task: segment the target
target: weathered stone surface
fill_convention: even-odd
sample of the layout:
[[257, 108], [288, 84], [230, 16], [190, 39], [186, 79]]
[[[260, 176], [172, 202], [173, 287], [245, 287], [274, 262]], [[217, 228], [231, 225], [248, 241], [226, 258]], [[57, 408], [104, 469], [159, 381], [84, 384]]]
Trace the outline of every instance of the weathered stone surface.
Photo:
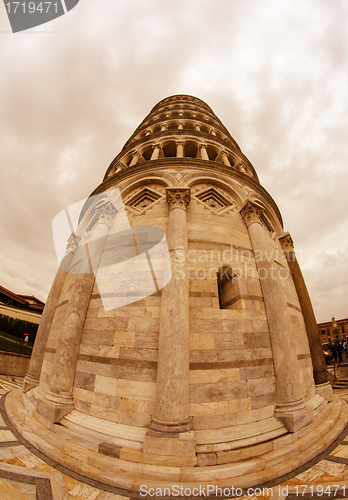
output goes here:
[[74, 384], [74, 386], [87, 390], [92, 391], [94, 390], [96, 377], [94, 374], [90, 374], [77, 371], [75, 375]]
[[223, 383], [219, 383], [205, 384], [195, 385], [191, 386], [190, 391], [190, 402], [194, 403], [194, 402], [217, 401], [235, 399], [239, 399], [246, 396], [248, 390], [246, 381], [235, 381], [237, 382]]

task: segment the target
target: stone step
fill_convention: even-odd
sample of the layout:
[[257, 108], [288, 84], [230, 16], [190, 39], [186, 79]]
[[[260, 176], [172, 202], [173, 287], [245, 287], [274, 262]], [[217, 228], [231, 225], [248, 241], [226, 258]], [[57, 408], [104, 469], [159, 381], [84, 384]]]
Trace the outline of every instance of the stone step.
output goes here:
[[207, 430], [195, 430], [195, 439], [199, 450], [213, 451], [215, 450], [214, 445], [220, 443], [231, 443], [232, 447], [237, 448], [244, 445], [240, 443], [246, 442], [249, 439], [254, 438], [254, 442], [249, 444], [256, 444], [265, 440], [264, 437], [267, 436], [277, 437], [288, 432], [283, 424], [279, 422], [279, 420], [274, 417], [272, 417], [264, 420], [230, 428]]
[[109, 435], [117, 437], [122, 437], [128, 440], [143, 441], [146, 434], [147, 429], [139, 427], [130, 426], [109, 421], [88, 415], [75, 410], [71, 411], [60, 423], [68, 427], [70, 424], [77, 424], [82, 427], [100, 432]]
[[[333, 403], [327, 404], [317, 416], [316, 421], [293, 434], [287, 434], [261, 444], [238, 450], [223, 451], [214, 453], [217, 461], [216, 465], [187, 466], [185, 462], [174, 466], [168, 465], [157, 465], [131, 460], [128, 452], [128, 461], [94, 451], [86, 446], [86, 436], [82, 439], [85, 429], [81, 429], [79, 441], [75, 442], [76, 434], [65, 435], [57, 434], [57, 426], [51, 426], [46, 422], [47, 427], [37, 420], [34, 413], [30, 414], [21, 403], [20, 391], [13, 391], [6, 397], [6, 407], [11, 416], [11, 420], [25, 438], [42, 452], [68, 468], [99, 481], [138, 492], [141, 484], [169, 487], [177, 483], [187, 486], [215, 484], [221, 488], [230, 485], [232, 480], [235, 487], [251, 486], [265, 482], [280, 476], [306, 462], [328, 447], [342, 431], [348, 419], [348, 406], [346, 402], [335, 398]], [[243, 454], [238, 457], [232, 455], [240, 450]], [[140, 452], [132, 453], [140, 459]]]

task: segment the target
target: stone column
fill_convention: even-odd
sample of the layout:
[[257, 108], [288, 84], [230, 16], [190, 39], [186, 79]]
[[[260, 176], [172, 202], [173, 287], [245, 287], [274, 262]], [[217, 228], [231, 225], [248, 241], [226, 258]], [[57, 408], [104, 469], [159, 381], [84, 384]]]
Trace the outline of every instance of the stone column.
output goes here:
[[317, 391], [316, 392], [330, 400], [333, 398], [332, 392], [332, 388], [328, 381], [327, 369], [323, 353], [323, 349], [315, 316], [307, 288], [299, 265], [295, 253], [292, 238], [288, 232], [283, 237], [279, 238], [281, 244], [288, 263], [291, 275], [294, 283], [301, 307], [303, 315], [309, 344], [313, 368], [313, 373]]
[[176, 157], [180, 157], [180, 158], [184, 157], [184, 143], [181, 141], [176, 143], [177, 149]]
[[200, 146], [201, 155], [201, 159], [208, 160], [209, 160], [209, 157], [207, 153], [206, 146], [207, 145], [200, 145], [199, 148]]
[[132, 166], [136, 165], [139, 159], [139, 154], [140, 153], [137, 152], [133, 153], [132, 158], [132, 159], [129, 166], [131, 167]]
[[73, 232], [68, 241], [65, 256], [61, 263], [53, 283], [47, 299], [37, 333], [32, 353], [28, 370], [23, 382], [23, 392], [26, 392], [38, 385], [47, 342], [55, 311], [66, 276], [68, 272], [80, 239]]
[[247, 201], [241, 210], [241, 214], [245, 220], [256, 259], [256, 263], [263, 295], [269, 327], [276, 378], [277, 400], [275, 414], [279, 420], [283, 422], [290, 432], [294, 432], [302, 427], [309, 424], [314, 418], [313, 410], [309, 409], [304, 403], [301, 395], [299, 373], [295, 342], [292, 335], [290, 318], [287, 303], [277, 271], [277, 265], [273, 259], [269, 259], [269, 253], [273, 250], [268, 241], [269, 237], [261, 222], [262, 208], [257, 204]]
[[154, 430], [165, 432], [183, 432], [192, 428], [189, 416], [189, 291], [187, 265], [187, 231], [186, 210], [190, 201], [190, 188], [167, 188], [167, 202], [169, 206], [169, 215], [167, 235], [168, 248], [171, 256], [172, 270], [172, 279], [162, 290], [157, 376], [157, 388], [155, 413], [150, 427]]
[[158, 159], [160, 151], [160, 145], [156, 145], [154, 146], [153, 147], [153, 152], [151, 158], [151, 160], [155, 160]]
[[230, 163], [227, 155], [226, 152], [222, 152], [222, 157], [224, 165], [231, 167], [231, 164]]
[[[74, 409], [73, 390], [73, 385], [82, 332], [89, 303], [95, 279], [95, 274], [97, 270], [109, 230], [117, 211], [111, 201], [107, 201], [98, 206], [95, 211], [99, 217], [93, 231], [92, 238], [85, 245], [87, 259], [81, 259], [81, 254], [76, 253], [75, 266], [72, 271], [77, 275], [66, 308], [65, 317], [62, 326], [62, 331], [55, 356], [55, 363], [48, 393], [45, 393], [44, 398], [39, 400], [37, 404], [37, 411], [52, 423], [57, 423], [68, 413]], [[80, 246], [81, 253], [84, 248]]]

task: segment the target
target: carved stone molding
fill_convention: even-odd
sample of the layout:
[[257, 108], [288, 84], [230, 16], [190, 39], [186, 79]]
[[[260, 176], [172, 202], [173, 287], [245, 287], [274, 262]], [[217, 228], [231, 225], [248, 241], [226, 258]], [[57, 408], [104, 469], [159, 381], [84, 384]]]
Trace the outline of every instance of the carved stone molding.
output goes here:
[[195, 198], [199, 199], [203, 203], [211, 209], [215, 210], [216, 214], [228, 208], [231, 208], [233, 204], [217, 190], [214, 188], [209, 188], [211, 189], [206, 189], [195, 195]]
[[186, 210], [190, 202], [190, 188], [167, 188], [166, 191], [167, 202], [170, 210], [177, 207], [184, 208], [182, 209]]
[[294, 250], [294, 246], [293, 241], [289, 233], [288, 232], [283, 235], [283, 236], [279, 238], [282, 248], [284, 252], [293, 252]]
[[259, 205], [255, 203], [248, 200], [244, 205], [240, 211], [240, 213], [242, 216], [247, 226], [252, 223], [257, 222], [261, 223], [261, 217], [264, 211], [264, 209]]
[[97, 214], [98, 218], [96, 224], [102, 223], [106, 224], [110, 226], [117, 212], [117, 210], [114, 206], [110, 201], [108, 201], [100, 205], [95, 209], [95, 213]]
[[137, 212], [141, 212], [158, 200], [161, 196], [160, 194], [146, 187], [141, 190], [129, 199], [126, 203], [126, 205], [134, 208]]

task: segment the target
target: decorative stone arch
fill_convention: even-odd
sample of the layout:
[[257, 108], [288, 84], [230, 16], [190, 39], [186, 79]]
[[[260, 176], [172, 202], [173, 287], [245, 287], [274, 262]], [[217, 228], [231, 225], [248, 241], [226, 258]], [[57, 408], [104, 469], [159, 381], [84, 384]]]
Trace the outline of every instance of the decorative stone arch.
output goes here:
[[167, 127], [167, 130], [173, 130], [177, 131], [178, 129], [179, 123], [180, 122], [176, 120], [174, 121], [170, 121], [170, 122]]
[[181, 180], [181, 184], [189, 187], [193, 189], [195, 185], [202, 184], [209, 184], [218, 188], [220, 188], [228, 194], [236, 204], [238, 211], [242, 207], [246, 200], [246, 196], [244, 192], [240, 186], [233, 183], [232, 179], [229, 185], [224, 181], [217, 178], [214, 178], [209, 175], [205, 176], [200, 175], [198, 178], [195, 173], [192, 173], [187, 175]]
[[192, 131], [195, 130], [195, 124], [191, 121], [187, 121], [187, 120], [183, 122], [184, 130], [188, 130]]
[[142, 188], [146, 187], [150, 185], [157, 185], [163, 187], [163, 194], [165, 194], [165, 189], [168, 187], [173, 187], [175, 184], [175, 178], [165, 173], [164, 175], [158, 176], [158, 173], [154, 174], [149, 173], [145, 179], [143, 178], [143, 174], [139, 174], [138, 178], [130, 184], [120, 184], [119, 188], [121, 192], [122, 199], [126, 201], [134, 194]]

